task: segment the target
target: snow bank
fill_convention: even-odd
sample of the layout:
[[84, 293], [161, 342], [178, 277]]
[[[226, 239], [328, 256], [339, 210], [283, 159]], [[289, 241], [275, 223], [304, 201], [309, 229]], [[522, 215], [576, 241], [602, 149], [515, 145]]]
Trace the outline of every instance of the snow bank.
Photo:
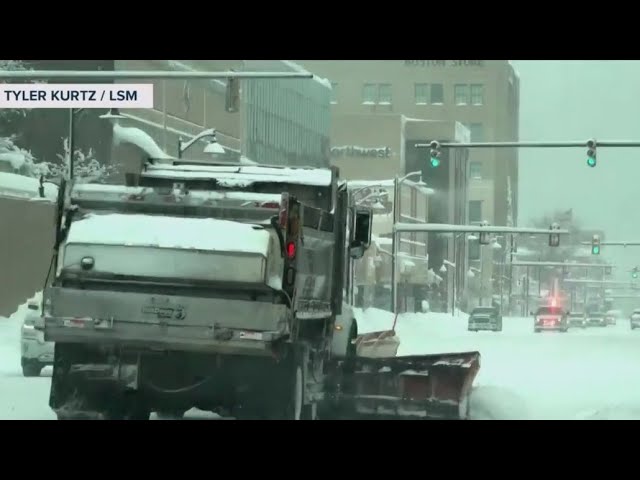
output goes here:
[[181, 180], [196, 179], [207, 179], [214, 178], [224, 185], [231, 186], [245, 186], [255, 182], [265, 182], [286, 183], [317, 186], [330, 186], [332, 179], [332, 170], [319, 168], [315, 169], [308, 169], [302, 168], [298, 169], [283, 167], [235, 166], [231, 167], [227, 166], [155, 165], [149, 165], [143, 176], [149, 177], [172, 178]]
[[[28, 198], [38, 198], [39, 194], [38, 189], [40, 184], [38, 179], [10, 173], [0, 172], [0, 195], [13, 197]], [[57, 197], [58, 188], [54, 185], [50, 183], [45, 183], [45, 197], [54, 201]]]
[[[399, 314], [396, 324], [396, 332], [401, 341], [398, 355], [414, 355], [444, 353], [453, 353], [470, 350], [461, 346], [451, 346], [452, 334], [459, 332], [466, 332], [467, 322], [467, 314], [461, 314], [453, 317], [450, 313], [407, 313]], [[358, 332], [361, 334], [384, 330], [389, 330], [393, 327], [395, 315], [391, 312], [374, 308], [362, 309], [354, 307], [354, 313], [358, 326]]]
[[26, 158], [23, 153], [14, 151], [9, 151], [11, 152], [6, 152], [0, 153], [0, 161], [8, 162], [14, 170], [20, 169], [26, 162]]
[[102, 215], [91, 214], [86, 217], [73, 223], [68, 236], [67, 243], [137, 246], [148, 246], [160, 248], [170, 248], [253, 253], [267, 256], [271, 234], [260, 226], [215, 219], [186, 218], [158, 216], [110, 214]]
[[116, 123], [113, 127], [113, 140], [116, 145], [127, 143], [133, 144], [145, 152], [150, 158], [159, 159], [172, 159], [172, 157], [161, 149], [149, 134], [138, 128], [132, 127], [124, 127]]

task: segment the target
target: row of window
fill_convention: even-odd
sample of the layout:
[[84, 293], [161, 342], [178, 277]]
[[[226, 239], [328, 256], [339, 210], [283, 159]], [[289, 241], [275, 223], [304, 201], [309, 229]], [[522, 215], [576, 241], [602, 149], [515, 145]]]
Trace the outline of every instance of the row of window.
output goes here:
[[245, 123], [244, 150], [249, 158], [262, 164], [292, 164], [325, 166], [328, 161], [328, 155], [326, 146], [329, 142], [330, 114], [328, 103], [328, 90], [314, 82], [283, 81], [271, 80], [259, 81], [248, 82], [245, 88], [246, 108], [244, 118]]
[[[443, 105], [445, 102], [445, 89], [443, 83], [415, 83], [414, 90], [415, 103], [418, 105]], [[470, 105], [479, 106], [484, 105], [484, 85], [480, 84], [455, 84], [453, 91], [453, 100], [456, 105]], [[362, 90], [362, 103], [367, 104], [390, 105], [393, 103], [392, 92], [392, 84], [388, 83], [364, 83]], [[337, 105], [337, 95], [339, 84], [334, 82], [332, 85], [332, 103]]]

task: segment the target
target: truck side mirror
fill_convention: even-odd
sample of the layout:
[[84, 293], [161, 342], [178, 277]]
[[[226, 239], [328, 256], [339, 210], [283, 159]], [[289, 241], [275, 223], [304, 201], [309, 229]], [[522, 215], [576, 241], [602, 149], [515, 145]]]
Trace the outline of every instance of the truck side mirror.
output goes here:
[[351, 258], [358, 259], [364, 257], [364, 252], [368, 249], [371, 243], [373, 217], [371, 209], [357, 207], [352, 210], [353, 216], [353, 227], [351, 233], [351, 237], [349, 245]]

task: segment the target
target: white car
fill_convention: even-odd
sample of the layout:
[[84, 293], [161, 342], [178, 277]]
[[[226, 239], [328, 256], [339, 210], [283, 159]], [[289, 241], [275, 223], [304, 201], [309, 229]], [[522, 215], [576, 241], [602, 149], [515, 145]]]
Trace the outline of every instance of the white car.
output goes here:
[[23, 321], [21, 332], [21, 363], [24, 377], [32, 377], [39, 376], [44, 367], [53, 364], [54, 354], [54, 342], [45, 342], [44, 337], [44, 333], [40, 319], [41, 311], [42, 295], [38, 294], [28, 301], [28, 309]]

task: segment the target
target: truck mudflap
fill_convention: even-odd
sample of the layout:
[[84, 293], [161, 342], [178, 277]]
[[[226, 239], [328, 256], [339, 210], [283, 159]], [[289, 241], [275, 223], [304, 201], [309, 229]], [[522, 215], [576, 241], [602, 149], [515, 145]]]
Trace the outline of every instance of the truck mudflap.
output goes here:
[[358, 357], [352, 360], [348, 368], [339, 368], [334, 375], [330, 375], [327, 387], [326, 408], [323, 409], [325, 418], [342, 419], [469, 419], [469, 396], [480, 365], [480, 352], [465, 352], [429, 355], [377, 358], [366, 358]]

